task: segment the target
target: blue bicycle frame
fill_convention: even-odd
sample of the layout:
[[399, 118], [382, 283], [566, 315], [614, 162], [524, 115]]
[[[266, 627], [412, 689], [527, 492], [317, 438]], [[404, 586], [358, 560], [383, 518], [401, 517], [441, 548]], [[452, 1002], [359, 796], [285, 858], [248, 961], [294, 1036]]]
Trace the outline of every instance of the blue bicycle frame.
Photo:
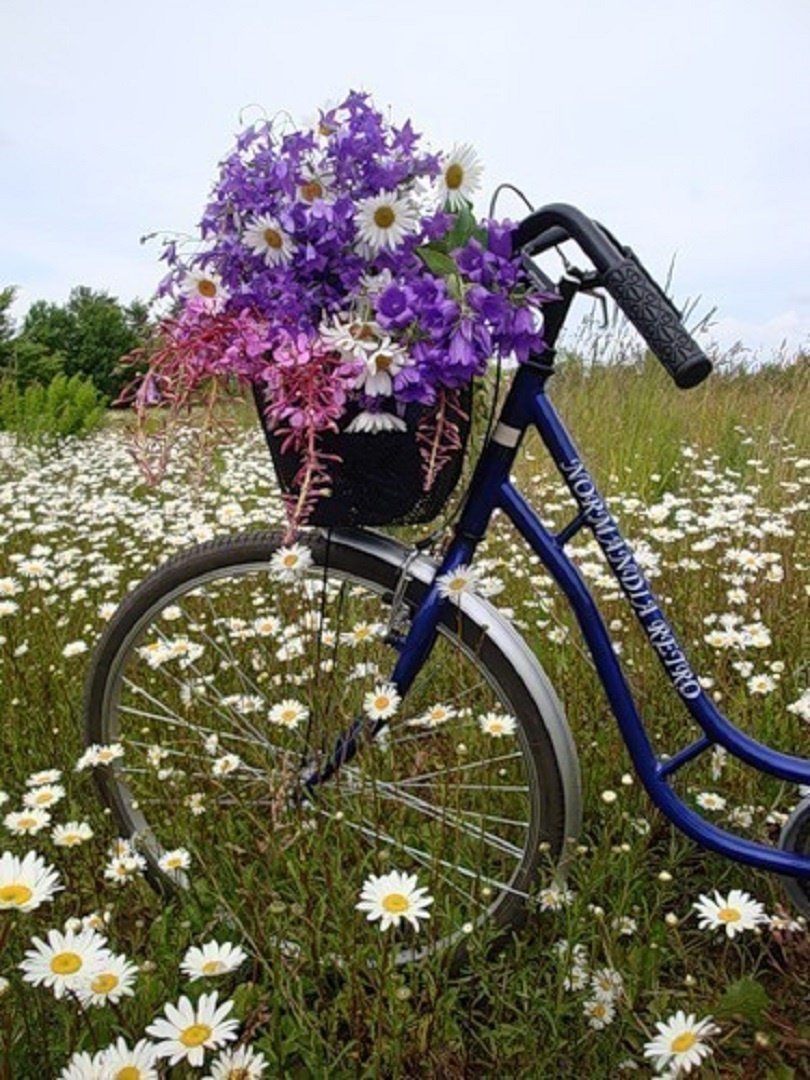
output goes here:
[[[541, 560], [567, 598], [575, 614], [636, 769], [652, 800], [680, 830], [703, 846], [742, 863], [792, 877], [810, 877], [810, 857], [750, 841], [715, 826], [682, 802], [667, 781], [681, 767], [717, 744], [758, 769], [795, 784], [810, 784], [810, 760], [778, 752], [747, 736], [724, 717], [703, 690], [659, 604], [561, 420], [545, 393], [545, 382], [552, 372], [550, 348], [547, 363], [542, 352], [520, 367], [509, 390], [497, 426], [477, 465], [456, 530], [437, 572], [437, 577], [471, 562], [495, 509], [502, 509]], [[647, 734], [601, 616], [581, 574], [565, 552], [565, 545], [585, 526], [591, 530], [643, 630], [679, 697], [705, 734], [665, 760], [658, 757]], [[512, 482], [509, 474], [522, 438], [530, 425], [536, 428], [578, 506], [578, 514], [558, 534], [550, 532]], [[404, 694], [424, 662], [435, 639], [442, 605], [452, 602], [441, 597], [435, 581], [415, 613], [391, 679]]]

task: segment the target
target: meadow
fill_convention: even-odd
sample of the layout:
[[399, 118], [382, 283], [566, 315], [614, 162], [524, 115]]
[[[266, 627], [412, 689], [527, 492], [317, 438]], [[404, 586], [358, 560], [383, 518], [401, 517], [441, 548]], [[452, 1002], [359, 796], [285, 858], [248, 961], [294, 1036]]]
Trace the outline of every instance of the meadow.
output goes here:
[[[142, 750], [143, 805], [164, 803], [175, 856], [166, 869], [190, 886], [160, 895], [150, 888], [138, 850], [121, 844], [92, 780], [105, 751], [86, 753], [82, 740], [83, 688], [93, 648], [120, 600], [159, 563], [183, 549], [218, 536], [277, 528], [284, 518], [259, 425], [246, 408], [232, 410], [232, 431], [205, 480], [196, 474], [194, 447], [181, 445], [161, 486], [146, 487], [132, 461], [120, 414], [90, 438], [39, 451], [0, 433], [0, 850], [0, 974], [0, 1077], [399, 1077], [676, 1075], [643, 1051], [673, 1014], [712, 1019], [701, 1075], [786, 1080], [810, 1075], [810, 934], [788, 904], [780, 881], [710, 855], [674, 832], [640, 788], [573, 620], [536, 560], [499, 518], [479, 554], [495, 604], [528, 639], [557, 691], [579, 748], [585, 820], [570, 854], [564, 886], [542, 865], [526, 925], [508, 940], [494, 939], [485, 923], [469, 922], [463, 964], [449, 964], [447, 952], [400, 966], [392, 940], [425, 940], [451, 913], [436, 879], [419, 878], [434, 898], [432, 917], [389, 932], [354, 906], [371, 871], [422, 872], [395, 850], [378, 850], [364, 863], [331, 820], [286, 834], [279, 789], [266, 787], [249, 756], [234, 766], [227, 741], [196, 750], [225, 790], [231, 767], [247, 780], [210, 800], [184, 783], [194, 771], [171, 756], [194, 753], [189, 743], [159, 744], [154, 722], [123, 748], [127, 763]], [[690, 393], [677, 392], [653, 362], [593, 368], [569, 357], [548, 389], [713, 696], [741, 728], [787, 751], [810, 754], [809, 607], [810, 373], [805, 358], [753, 372], [731, 367]], [[259, 705], [236, 683], [220, 712], [243, 717], [273, 701], [278, 738], [298, 738], [320, 688], [297, 660], [308, 623], [290, 595], [266, 613], [246, 591], [210, 624], [192, 610], [189, 637], [209, 624], [251, 651], [267, 628], [283, 678], [256, 660]], [[667, 685], [592, 541], [580, 533], [573, 550], [597, 597], [657, 748], [671, 753], [694, 736], [693, 726]], [[707, 817], [746, 836], [772, 842], [801, 793], [714, 754], [684, 770], [679, 790]], [[520, 484], [548, 523], [565, 524], [571, 504], [536, 440], [528, 440], [519, 465]], [[485, 736], [489, 694], [457, 708], [452, 667], [440, 671], [409, 723], [441, 705], [451, 722], [466, 723], [465, 745]], [[172, 642], [186, 674], [174, 680], [178, 704], [201, 713], [205, 680], [176, 636], [157, 638], [143, 665], [156, 679]], [[756, 916], [738, 934], [701, 924], [694, 903], [736, 889], [747, 893]], [[354, 624], [357, 670], [340, 692], [359, 700], [379, 686], [375, 632], [362, 644], [359, 606]], [[94, 956], [107, 974], [93, 993], [42, 965], [56, 941], [63, 955]], [[60, 876], [37, 881], [43, 901], [26, 911], [10, 860], [34, 851]], [[271, 855], [285, 863], [291, 884], [281, 887], [267, 871]], [[176, 1052], [154, 1061], [149, 1044], [174, 1038]]]

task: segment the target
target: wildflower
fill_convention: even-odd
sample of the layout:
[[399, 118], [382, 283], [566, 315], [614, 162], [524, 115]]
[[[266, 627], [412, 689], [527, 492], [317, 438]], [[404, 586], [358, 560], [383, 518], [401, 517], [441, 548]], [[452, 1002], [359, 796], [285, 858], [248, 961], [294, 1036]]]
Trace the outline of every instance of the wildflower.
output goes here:
[[112, 1080], [159, 1080], [159, 1073], [155, 1066], [156, 1046], [148, 1040], [142, 1038], [131, 1049], [123, 1037], [119, 1037], [116, 1042], [100, 1053], [99, 1057], [103, 1077]]
[[697, 804], [703, 809], [714, 811], [721, 811], [726, 808], [727, 802], [725, 798], [713, 792], [701, 792], [696, 797]]
[[748, 893], [740, 890], [731, 890], [727, 898], [723, 898], [719, 892], [715, 890], [714, 899], [702, 894], [693, 906], [699, 916], [699, 925], [701, 929], [723, 928], [730, 939], [745, 930], [754, 928], [767, 920], [762, 903], [752, 899]]
[[216, 308], [226, 296], [225, 290], [221, 279], [218, 274], [211, 271], [191, 270], [186, 272], [181, 285], [181, 289], [184, 295], [209, 308]]
[[255, 254], [261, 255], [268, 266], [278, 266], [289, 262], [293, 252], [294, 246], [291, 239], [275, 218], [268, 214], [259, 216], [251, 221], [243, 235], [243, 241]]
[[415, 232], [417, 225], [417, 218], [414, 206], [409, 198], [397, 198], [395, 192], [388, 191], [363, 199], [358, 203], [355, 219], [360, 240], [366, 244], [373, 255], [384, 249], [393, 250], [400, 245], [407, 235]]
[[188, 949], [181, 963], [181, 971], [192, 981], [205, 977], [210, 977], [231, 972], [235, 970], [247, 959], [247, 955], [242, 948], [229, 942], [219, 943], [215, 941], [206, 942], [202, 947], [192, 947]]
[[679, 1070], [688, 1073], [712, 1052], [703, 1040], [707, 1037], [718, 1033], [719, 1029], [713, 1024], [711, 1016], [698, 1021], [693, 1014], [687, 1015], [679, 1009], [675, 1014], [665, 1021], [655, 1023], [658, 1033], [655, 1038], [645, 1043], [644, 1056], [655, 1059], [655, 1067], [660, 1073], [666, 1068], [671, 1069], [676, 1075]]
[[107, 745], [91, 744], [80, 757], [74, 767], [76, 771], [82, 771], [88, 767], [107, 765], [124, 756], [124, 748], [120, 743]]
[[165, 852], [158, 860], [158, 865], [160, 869], [166, 872], [176, 872], [182, 870], [188, 869], [191, 863], [191, 857], [188, 851], [183, 848], [178, 848], [173, 850]]
[[42, 904], [51, 901], [54, 894], [62, 889], [58, 871], [45, 863], [44, 859], [34, 851], [29, 851], [22, 860], [8, 851], [0, 854], [0, 910], [9, 910], [14, 909], [26, 912], [33, 911]]
[[268, 720], [272, 723], [290, 730], [294, 730], [309, 717], [309, 710], [305, 705], [293, 699], [286, 699], [271, 707], [268, 714]]
[[209, 1072], [202, 1080], [259, 1080], [265, 1074], [268, 1064], [263, 1054], [246, 1045], [239, 1047], [235, 1050], [224, 1050], [212, 1061]]
[[86, 642], [79, 640], [68, 643], [62, 650], [62, 654], [66, 659], [87, 652], [88, 646]]
[[35, 835], [50, 824], [51, 816], [46, 810], [37, 808], [26, 809], [26, 810], [9, 812], [4, 818], [4, 823], [7, 829], [15, 835]]
[[271, 573], [280, 580], [288, 582], [293, 581], [304, 573], [313, 562], [311, 550], [300, 543], [286, 547], [280, 547], [272, 556], [270, 562]]
[[51, 834], [51, 838], [56, 846], [66, 847], [77, 846], [93, 837], [93, 831], [87, 822], [70, 821], [62, 825], [55, 826]]
[[235, 1019], [225, 1019], [233, 1008], [233, 1000], [218, 1004], [218, 993], [203, 994], [195, 1006], [183, 995], [176, 1006], [168, 1002], [164, 1008], [165, 1016], [159, 1017], [146, 1028], [146, 1033], [159, 1041], [154, 1049], [156, 1057], [169, 1059], [170, 1066], [183, 1061], [196, 1068], [203, 1065], [205, 1049], [215, 1049], [236, 1038], [238, 1023]]
[[36, 936], [32, 938], [34, 949], [26, 951], [26, 957], [19, 965], [24, 974], [24, 980], [36, 986], [44, 985], [52, 990], [56, 998], [61, 998], [66, 992], [79, 990], [98, 973], [110, 958], [105, 939], [92, 930], [84, 930], [80, 932], [49, 930], [46, 942]]
[[550, 885], [540, 890], [538, 894], [538, 899], [541, 910], [555, 911], [571, 904], [575, 894], [560, 883], [555, 882]]
[[238, 755], [232, 753], [228, 753], [214, 760], [212, 764], [212, 772], [214, 776], [225, 776], [239, 769], [243, 764]]
[[810, 722], [810, 688], [803, 691], [802, 695], [794, 702], [787, 706], [787, 711], [798, 716], [805, 721]]
[[601, 996], [595, 996], [584, 1003], [583, 1010], [589, 1019], [589, 1026], [597, 1031], [603, 1029], [611, 1023], [615, 1016], [615, 1006], [612, 999]]
[[103, 1080], [101, 1068], [102, 1064], [103, 1052], [92, 1055], [84, 1051], [77, 1051], [71, 1057], [59, 1075], [59, 1080]]
[[611, 1001], [623, 993], [623, 980], [621, 974], [614, 969], [607, 967], [595, 970], [591, 976], [591, 986], [596, 997]]
[[769, 694], [775, 689], [776, 683], [772, 676], [762, 673], [750, 677], [747, 681], [747, 686], [750, 693], [763, 696]]
[[123, 996], [132, 996], [134, 992], [132, 987], [137, 975], [137, 967], [123, 955], [110, 955], [84, 986], [78, 988], [77, 993], [83, 1005], [101, 1006], [110, 1003], [117, 1003]]
[[380, 930], [385, 931], [391, 926], [398, 929], [401, 919], [405, 920], [417, 931], [419, 927], [418, 920], [430, 918], [430, 914], [426, 909], [433, 903], [433, 899], [424, 887], [417, 887], [417, 875], [406, 875], [396, 870], [384, 875], [370, 875], [363, 884], [359, 901], [356, 905], [357, 910], [366, 911], [368, 921], [380, 920]]
[[514, 734], [517, 728], [517, 722], [515, 718], [507, 714], [501, 714], [493, 712], [489, 712], [479, 718], [479, 726], [482, 733], [498, 738]]
[[436, 703], [428, 708], [421, 716], [408, 720], [406, 725], [417, 727], [435, 728], [447, 722], [457, 716], [458, 712], [454, 707]]
[[401, 698], [395, 686], [390, 683], [380, 683], [375, 686], [374, 690], [365, 695], [363, 705], [364, 712], [372, 720], [387, 719], [394, 715], [401, 702]]
[[65, 795], [65, 789], [61, 785], [55, 784], [43, 784], [39, 786], [29, 790], [23, 795], [23, 803], [25, 807], [32, 808], [34, 807], [45, 808], [56, 805]]
[[454, 146], [450, 153], [443, 157], [441, 164], [442, 171], [438, 181], [439, 192], [450, 211], [458, 211], [464, 208], [467, 202], [479, 187], [482, 170], [477, 154], [469, 144]]
[[477, 594], [481, 573], [477, 568], [470, 567], [464, 564], [460, 564], [453, 570], [439, 576], [436, 580], [439, 596], [458, 602], [463, 594]]
[[30, 788], [45, 785], [52, 785], [57, 783], [61, 778], [62, 774], [60, 770], [56, 769], [47, 769], [31, 774], [26, 781], [26, 786]]

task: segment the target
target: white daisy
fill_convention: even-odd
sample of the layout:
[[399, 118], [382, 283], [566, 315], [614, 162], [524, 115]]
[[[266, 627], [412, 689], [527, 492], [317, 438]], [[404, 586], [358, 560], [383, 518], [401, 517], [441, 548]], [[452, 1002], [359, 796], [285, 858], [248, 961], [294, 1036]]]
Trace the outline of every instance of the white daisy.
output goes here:
[[258, 1080], [265, 1075], [268, 1064], [263, 1054], [248, 1046], [242, 1046], [234, 1050], [224, 1050], [212, 1061], [209, 1072], [202, 1080]]
[[133, 985], [138, 973], [137, 966], [129, 961], [125, 955], [111, 955], [83, 987], [79, 988], [77, 992], [81, 1001], [85, 1005], [101, 1006], [109, 1003], [117, 1003], [122, 997], [134, 995]]
[[61, 770], [55, 769], [47, 769], [31, 774], [26, 781], [26, 787], [35, 787], [43, 785], [50, 785], [55, 784], [60, 780], [62, 775]]
[[281, 625], [279, 618], [273, 615], [264, 615], [256, 618], [253, 624], [253, 628], [258, 636], [262, 637], [273, 636], [279, 632]]
[[166, 1003], [164, 1011], [166, 1017], [159, 1017], [146, 1028], [146, 1033], [159, 1041], [155, 1049], [156, 1057], [168, 1058], [170, 1066], [184, 1060], [194, 1067], [202, 1066], [206, 1049], [215, 1049], [236, 1038], [238, 1023], [235, 1019], [226, 1019], [233, 1007], [233, 1001], [227, 1001], [218, 1006], [218, 993], [203, 994], [195, 1006], [183, 995], [177, 1005]]
[[703, 1059], [712, 1053], [711, 1049], [702, 1039], [718, 1033], [719, 1029], [713, 1023], [710, 1016], [698, 1022], [693, 1014], [687, 1016], [682, 1010], [678, 1011], [664, 1022], [656, 1022], [658, 1033], [655, 1038], [645, 1043], [644, 1052], [645, 1057], [655, 1058], [655, 1067], [660, 1073], [666, 1068], [672, 1069], [674, 1076], [680, 1071], [687, 1073], [694, 1067], [700, 1065]]
[[104, 877], [121, 885], [125, 884], [146, 868], [146, 859], [137, 852], [125, 855], [113, 856], [104, 868]]
[[359, 202], [355, 216], [359, 237], [368, 247], [373, 256], [384, 249], [394, 250], [406, 236], [415, 232], [418, 225], [417, 213], [409, 198], [397, 198], [396, 192], [383, 192]]
[[272, 556], [270, 562], [270, 570], [273, 575], [283, 581], [291, 581], [302, 575], [313, 562], [311, 550], [304, 545], [296, 543], [290, 546], [280, 547]]
[[284, 232], [277, 220], [270, 215], [266, 214], [253, 219], [249, 224], [243, 236], [244, 243], [256, 254], [263, 256], [267, 265], [272, 266], [282, 265], [290, 261], [294, 248], [293, 242], [288, 234]]
[[763, 905], [754, 899], [746, 892], [734, 889], [724, 899], [716, 889], [713, 899], [703, 894], [693, 906], [699, 917], [699, 928], [723, 928], [730, 939], [746, 929], [753, 929], [758, 925], [767, 921]]
[[65, 797], [65, 788], [58, 784], [43, 784], [28, 791], [23, 795], [23, 803], [25, 807], [32, 808], [34, 807], [45, 808], [55, 805]]
[[5, 815], [4, 822], [7, 829], [15, 835], [34, 835], [49, 825], [52, 817], [45, 809], [32, 808], [21, 811], [12, 811]]
[[31, 938], [35, 948], [26, 952], [26, 958], [19, 964], [24, 980], [36, 986], [43, 985], [53, 990], [55, 997], [60, 999], [66, 992], [82, 989], [103, 967], [110, 958], [105, 939], [93, 930], [84, 930], [78, 933], [69, 930], [64, 933], [54, 929], [49, 931], [46, 942], [37, 937]]
[[76, 846], [91, 839], [94, 834], [89, 824], [85, 822], [70, 821], [64, 824], [57, 825], [52, 829], [51, 837], [55, 845], [67, 847]]
[[393, 376], [399, 373], [403, 368], [411, 366], [412, 362], [407, 353], [393, 344], [387, 338], [382, 341], [377, 349], [366, 356], [363, 370], [360, 374], [355, 385], [369, 396], [390, 396], [393, 391]]
[[374, 690], [367, 693], [364, 698], [363, 709], [366, 715], [372, 720], [387, 719], [393, 715], [401, 702], [401, 698], [395, 686], [390, 683], [379, 683]]
[[181, 290], [185, 296], [198, 300], [208, 307], [217, 307], [226, 298], [226, 292], [220, 277], [215, 272], [207, 270], [188, 270], [181, 283]]
[[573, 902], [575, 894], [560, 883], [555, 882], [550, 885], [540, 890], [538, 894], [538, 899], [541, 910], [546, 910], [555, 911], [569, 905]]
[[268, 714], [268, 720], [274, 724], [294, 731], [299, 724], [305, 722], [309, 715], [309, 710], [305, 705], [293, 699], [286, 699], [270, 707]]
[[180, 965], [182, 972], [192, 981], [202, 978], [216, 976], [234, 971], [247, 959], [247, 955], [241, 947], [228, 942], [219, 943], [211, 940], [200, 947], [193, 946], [188, 949]]
[[621, 996], [623, 992], [623, 980], [621, 974], [613, 968], [605, 967], [594, 971], [591, 975], [591, 986], [595, 997], [611, 1001], [615, 998]]
[[102, 1074], [102, 1066], [103, 1052], [92, 1055], [84, 1051], [77, 1051], [71, 1057], [59, 1075], [59, 1080], [104, 1080], [104, 1074]]
[[441, 166], [442, 170], [438, 183], [442, 198], [453, 212], [461, 210], [480, 185], [483, 168], [474, 149], [468, 144], [454, 146], [450, 153], [443, 158]]
[[156, 1046], [147, 1039], [140, 1039], [132, 1049], [120, 1035], [116, 1042], [100, 1053], [100, 1060], [104, 1078], [111, 1080], [159, 1080], [159, 1071], [155, 1068]]
[[391, 926], [398, 927], [401, 920], [405, 920], [417, 931], [419, 927], [418, 919], [429, 919], [430, 913], [426, 910], [433, 902], [433, 898], [428, 895], [426, 888], [417, 887], [417, 875], [405, 875], [395, 870], [387, 874], [379, 876], [372, 874], [363, 884], [360, 901], [356, 905], [357, 910], [364, 911], [369, 922], [380, 919], [380, 930], [384, 931]]
[[224, 776], [234, 772], [242, 766], [242, 762], [238, 755], [232, 753], [228, 753], [214, 760], [212, 767], [212, 772], [214, 776]]
[[458, 602], [461, 596], [465, 594], [477, 594], [481, 574], [479, 570], [461, 563], [453, 570], [439, 576], [436, 580], [439, 596]]
[[158, 860], [158, 866], [165, 872], [174, 872], [188, 869], [191, 863], [191, 857], [188, 851], [182, 847], [165, 852]]
[[405, 421], [391, 413], [366, 410], [358, 413], [345, 429], [346, 433], [352, 434], [357, 433], [369, 433], [373, 434], [392, 431], [403, 432], [407, 430], [407, 425]]
[[483, 733], [497, 738], [514, 734], [517, 727], [517, 722], [515, 718], [507, 714], [492, 712], [488, 712], [479, 718], [479, 725], [480, 729]]
[[0, 854], [0, 910], [9, 910], [13, 909], [27, 912], [34, 910], [44, 903], [51, 901], [55, 892], [63, 890], [58, 871], [47, 864], [41, 856], [34, 851], [29, 851], [22, 860], [8, 851]]
[[441, 726], [458, 715], [458, 711], [455, 707], [442, 704], [443, 703], [436, 703], [428, 708], [425, 713], [420, 716], [407, 721], [407, 726], [433, 728]]
[[697, 804], [703, 809], [714, 811], [721, 811], [726, 808], [727, 802], [725, 798], [714, 792], [701, 792], [696, 797]]
[[615, 1016], [615, 1007], [612, 999], [597, 995], [584, 1002], [583, 1010], [588, 1019], [590, 1027], [595, 1030], [602, 1030], [611, 1023]]
[[379, 347], [380, 341], [386, 336], [383, 330], [375, 321], [338, 315], [334, 315], [330, 321], [321, 323], [318, 334], [325, 344], [341, 354], [344, 359], [364, 362], [368, 354], [373, 352]]

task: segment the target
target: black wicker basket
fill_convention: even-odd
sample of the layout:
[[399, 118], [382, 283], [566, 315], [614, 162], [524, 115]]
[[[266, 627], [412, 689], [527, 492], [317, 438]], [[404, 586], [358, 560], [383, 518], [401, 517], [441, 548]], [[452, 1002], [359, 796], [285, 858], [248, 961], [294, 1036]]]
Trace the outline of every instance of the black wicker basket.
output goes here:
[[[416, 404], [408, 404], [403, 418], [407, 426], [406, 431], [369, 433], [327, 432], [319, 437], [319, 447], [323, 453], [339, 458], [330, 467], [331, 493], [316, 500], [306, 518], [305, 524], [316, 526], [377, 526], [427, 523], [439, 514], [459, 480], [470, 427], [472, 391], [469, 385], [451, 393], [452, 421], [456, 430], [459, 445], [443, 455], [443, 463], [429, 489], [425, 489], [426, 469], [418, 435], [428, 429], [435, 415], [435, 408]], [[283, 493], [296, 497], [299, 493], [294, 481], [302, 463], [297, 453], [281, 451], [282, 438], [270, 428], [265, 414], [263, 390], [254, 383], [253, 393], [276, 473]], [[353, 416], [348, 414], [344, 426], [348, 426]]]

